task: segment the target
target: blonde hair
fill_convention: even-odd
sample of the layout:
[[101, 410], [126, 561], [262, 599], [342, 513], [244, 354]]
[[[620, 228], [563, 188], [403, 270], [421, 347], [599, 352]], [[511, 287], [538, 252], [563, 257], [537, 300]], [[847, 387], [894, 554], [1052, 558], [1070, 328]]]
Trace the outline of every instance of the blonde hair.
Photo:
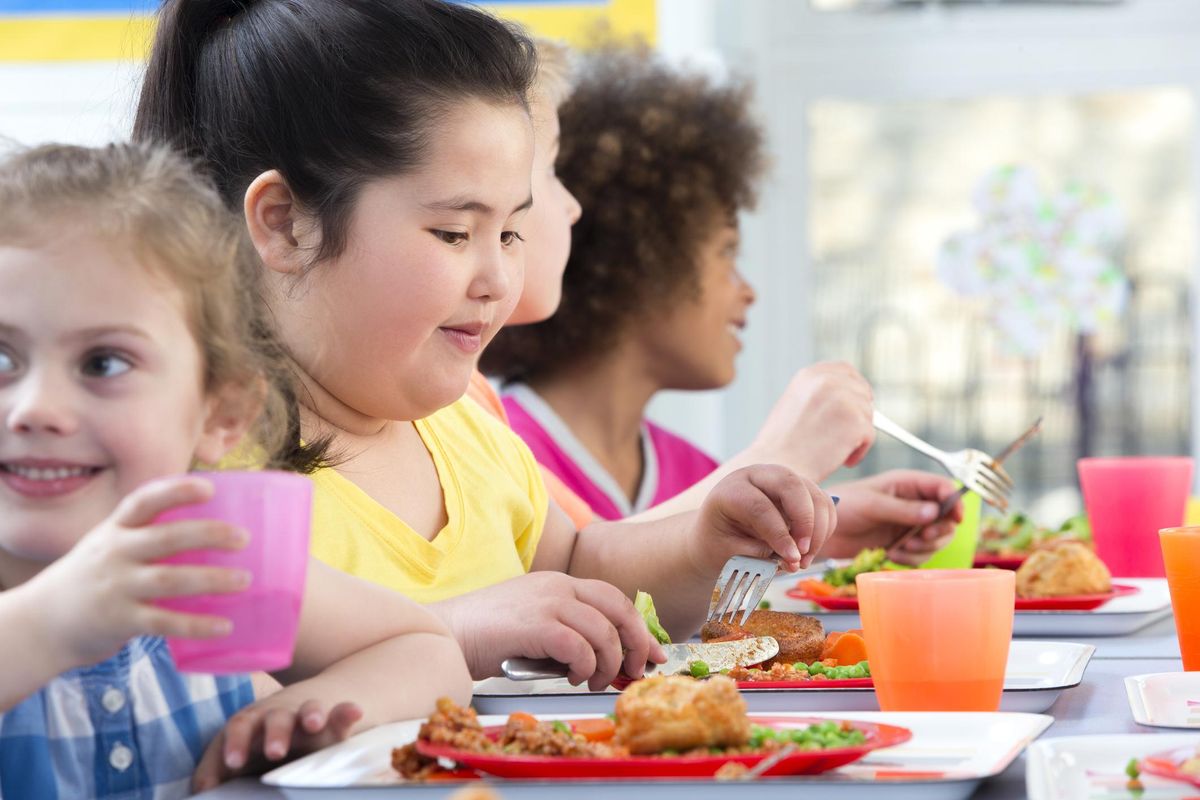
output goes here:
[[536, 73], [531, 90], [531, 97], [538, 99], [544, 99], [555, 111], [566, 101], [572, 90], [574, 68], [572, 50], [564, 43], [540, 37], [533, 37], [538, 60]]
[[203, 391], [236, 402], [237, 411], [254, 421], [246, 444], [259, 448], [273, 466], [291, 437], [288, 407], [291, 379], [286, 357], [273, 336], [258, 289], [261, 267], [241, 220], [226, 208], [216, 190], [182, 158], [163, 145], [117, 144], [97, 148], [52, 144], [22, 151], [0, 162], [0, 243], [35, 246], [58, 235], [62, 225], [79, 226], [105, 240], [130, 247], [143, 267], [163, 276], [179, 287], [185, 300], [187, 321], [203, 357]]

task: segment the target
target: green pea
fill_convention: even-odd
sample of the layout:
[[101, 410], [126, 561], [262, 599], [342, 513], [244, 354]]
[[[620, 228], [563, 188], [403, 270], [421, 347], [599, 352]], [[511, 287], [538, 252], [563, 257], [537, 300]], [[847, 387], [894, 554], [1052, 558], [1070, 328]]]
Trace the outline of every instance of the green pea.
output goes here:
[[824, 664], [818, 661], [808, 666], [808, 671], [812, 674], [823, 674], [827, 669]]
[[710, 676], [710, 669], [706, 662], [702, 661], [694, 661], [689, 664], [690, 674], [695, 678], [702, 678]]
[[866, 678], [868, 673], [865, 668], [859, 664], [847, 668], [847, 676], [850, 678]]
[[769, 600], [762, 600], [759, 604], [758, 608], [762, 610], [768, 610], [771, 608], [771, 604]]
[[573, 733], [571, 729], [568, 725], [561, 721], [554, 721], [551, 726], [557, 731], [566, 734], [570, 735]]
[[1130, 779], [1137, 779], [1140, 775], [1140, 770], [1138, 764], [1138, 760], [1135, 758], [1131, 758], [1128, 762], [1125, 768], [1125, 772]]

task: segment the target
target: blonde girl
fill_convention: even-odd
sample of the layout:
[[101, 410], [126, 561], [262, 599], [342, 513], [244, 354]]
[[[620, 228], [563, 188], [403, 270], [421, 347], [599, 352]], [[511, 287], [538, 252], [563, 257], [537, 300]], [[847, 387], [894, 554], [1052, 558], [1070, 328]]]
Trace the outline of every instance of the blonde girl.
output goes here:
[[11, 797], [175, 797], [344, 737], [368, 725], [427, 713], [439, 693], [467, 699], [471, 687], [460, 651], [437, 619], [395, 595], [314, 562], [310, 568], [294, 662], [275, 677], [288, 687], [255, 704], [248, 677], [179, 674], [161, 637], [214, 637], [229, 633], [229, 620], [171, 612], [152, 603], [156, 598], [242, 591], [249, 577], [237, 570], [159, 564], [161, 559], [187, 549], [244, 547], [246, 532], [210, 520], [154, 524], [158, 513], [210, 497], [211, 483], [184, 475], [194, 464], [215, 464], [243, 439], [270, 454], [287, 438], [285, 403], [272, 376], [279, 353], [271, 345], [256, 297], [257, 262], [239, 220], [228, 214], [219, 197], [181, 158], [160, 147], [117, 145], [98, 149], [51, 145], [19, 154], [0, 164], [0, 589], [0, 649], [11, 655], [0, 679], [0, 795]]

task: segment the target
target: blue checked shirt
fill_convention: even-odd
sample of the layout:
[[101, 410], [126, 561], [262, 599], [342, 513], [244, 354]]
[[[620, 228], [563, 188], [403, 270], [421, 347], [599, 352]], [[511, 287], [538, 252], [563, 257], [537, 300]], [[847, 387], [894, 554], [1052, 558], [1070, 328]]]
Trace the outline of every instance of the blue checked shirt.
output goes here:
[[130, 641], [117, 655], [99, 664], [65, 673], [0, 717], [0, 797], [9, 800], [66, 800], [70, 798], [112, 798], [116, 800], [133, 800], [187, 797], [192, 773], [205, 748], [233, 713], [253, 701], [253, 691], [247, 675], [213, 676], [178, 672], [163, 638], [139, 638]]

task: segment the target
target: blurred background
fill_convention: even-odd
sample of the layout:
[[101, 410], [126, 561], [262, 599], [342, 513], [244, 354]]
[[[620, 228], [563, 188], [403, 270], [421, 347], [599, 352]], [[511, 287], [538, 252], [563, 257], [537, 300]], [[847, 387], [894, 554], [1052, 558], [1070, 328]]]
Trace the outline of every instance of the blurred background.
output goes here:
[[[994, 453], [1038, 415], [1045, 417], [1044, 433], [1007, 466], [1017, 481], [1017, 503], [1051, 526], [1080, 508], [1074, 462], [1083, 455], [1196, 454], [1200, 449], [1193, 395], [1198, 171], [1197, 93], [1200, 89], [1200, 1], [1192, 0], [542, 0], [483, 4], [543, 35], [582, 44], [600, 19], [621, 35], [642, 37], [681, 65], [754, 80], [759, 114], [768, 132], [773, 166], [757, 211], [744, 219], [743, 270], [758, 290], [735, 383], [721, 392], [663, 396], [651, 414], [721, 457], [747, 443], [795, 370], [819, 359], [849, 360], [873, 382], [881, 411], [948, 451], [971, 445]], [[0, 0], [0, 137], [25, 144], [51, 140], [97, 143], [126, 137], [153, 20], [154, 0]], [[883, 436], [857, 474], [897, 466], [935, 467]]]

